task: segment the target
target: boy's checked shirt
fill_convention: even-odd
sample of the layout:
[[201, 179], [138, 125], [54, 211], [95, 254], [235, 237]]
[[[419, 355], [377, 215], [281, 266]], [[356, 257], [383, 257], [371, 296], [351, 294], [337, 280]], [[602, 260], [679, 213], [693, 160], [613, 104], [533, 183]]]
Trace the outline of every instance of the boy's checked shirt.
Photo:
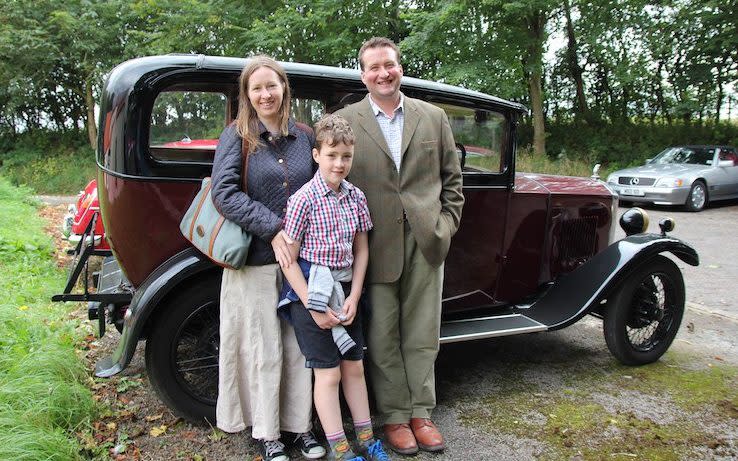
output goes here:
[[289, 237], [297, 241], [302, 241], [299, 252], [299, 256], [313, 264], [323, 265], [333, 269], [349, 268], [353, 262], [353, 240], [356, 233], [369, 231], [373, 226], [371, 220], [365, 195], [361, 190], [345, 180], [341, 182], [338, 195], [326, 184], [318, 170], [312, 179], [303, 186], [288, 199], [284, 225], [284, 229]]

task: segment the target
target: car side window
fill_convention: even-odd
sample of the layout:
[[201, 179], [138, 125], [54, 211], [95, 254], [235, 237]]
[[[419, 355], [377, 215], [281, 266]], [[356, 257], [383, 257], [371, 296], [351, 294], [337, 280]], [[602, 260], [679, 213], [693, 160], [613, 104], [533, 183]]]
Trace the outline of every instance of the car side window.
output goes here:
[[325, 112], [325, 104], [320, 100], [301, 97], [293, 97], [291, 101], [291, 113], [295, 120], [306, 124], [311, 127], [320, 119]]
[[220, 92], [194, 91], [164, 91], [158, 95], [152, 108], [149, 141], [151, 155], [157, 160], [185, 162], [212, 162], [219, 136], [227, 122], [228, 106], [228, 97]]
[[506, 130], [506, 120], [503, 114], [483, 109], [477, 109], [441, 103], [435, 104], [446, 111], [457, 146], [457, 150], [465, 172], [501, 173], [504, 169], [503, 152]]
[[[152, 108], [149, 139], [149, 146], [152, 157], [158, 161], [212, 163], [220, 135], [225, 126], [235, 118], [235, 111], [230, 111], [228, 99], [225, 93], [214, 91], [173, 90], [161, 92], [157, 97]], [[325, 105], [322, 101], [315, 99], [296, 97], [291, 100], [291, 112], [297, 121], [313, 126], [323, 113]]]
[[719, 156], [720, 156], [720, 160], [729, 160], [733, 161], [734, 166], [738, 165], [738, 156], [735, 151], [727, 149], [721, 149]]

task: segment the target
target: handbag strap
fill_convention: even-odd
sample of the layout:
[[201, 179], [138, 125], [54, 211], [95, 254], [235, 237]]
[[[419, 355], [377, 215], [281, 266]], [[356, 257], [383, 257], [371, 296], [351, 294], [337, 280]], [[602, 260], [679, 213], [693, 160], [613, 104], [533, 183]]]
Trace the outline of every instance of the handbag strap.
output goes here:
[[248, 194], [247, 186], [249, 158], [248, 160], [248, 144], [245, 138], [242, 138], [242, 157], [243, 161], [242, 170], [242, 189], [244, 193]]

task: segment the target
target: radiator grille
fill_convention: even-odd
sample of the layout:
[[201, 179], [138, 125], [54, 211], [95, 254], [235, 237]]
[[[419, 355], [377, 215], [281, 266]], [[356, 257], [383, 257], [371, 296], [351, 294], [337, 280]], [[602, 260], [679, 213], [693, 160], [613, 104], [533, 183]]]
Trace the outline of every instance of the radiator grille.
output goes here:
[[568, 219], [561, 222], [560, 229], [558, 251], [558, 261], [560, 269], [566, 272], [571, 271], [586, 261], [594, 255], [596, 250], [596, 240], [597, 218], [593, 216], [578, 218]]
[[654, 184], [656, 178], [638, 177], [633, 177], [623, 176], [618, 178], [618, 183], [621, 185], [646, 186], [650, 186]]

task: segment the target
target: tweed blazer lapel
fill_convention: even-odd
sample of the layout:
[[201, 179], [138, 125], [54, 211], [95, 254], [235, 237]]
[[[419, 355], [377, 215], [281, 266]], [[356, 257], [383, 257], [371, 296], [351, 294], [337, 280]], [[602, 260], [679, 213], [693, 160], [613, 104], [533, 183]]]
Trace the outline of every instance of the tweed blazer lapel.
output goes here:
[[392, 156], [384, 136], [373, 112], [367, 95], [364, 99], [356, 104], [359, 125], [366, 133], [371, 140], [392, 160]]
[[420, 118], [418, 111], [418, 107], [412, 99], [405, 96], [404, 99], [404, 119], [402, 139], [401, 150], [401, 156], [404, 157], [415, 131], [419, 124]]

